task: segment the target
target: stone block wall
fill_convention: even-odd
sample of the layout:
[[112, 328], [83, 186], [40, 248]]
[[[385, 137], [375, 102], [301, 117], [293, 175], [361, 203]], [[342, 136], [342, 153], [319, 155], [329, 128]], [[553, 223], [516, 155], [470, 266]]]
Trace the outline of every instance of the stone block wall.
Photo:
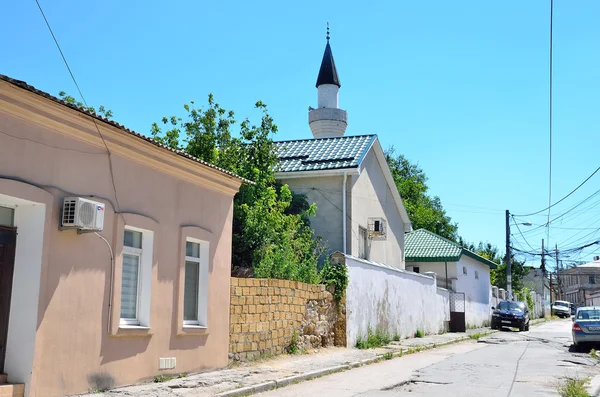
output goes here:
[[322, 285], [314, 285], [285, 280], [241, 278], [231, 277], [230, 329], [230, 359], [235, 360], [251, 359], [264, 354], [282, 354], [290, 345], [293, 335], [297, 333], [299, 347], [322, 347], [345, 344], [345, 311], [339, 310], [331, 293]]

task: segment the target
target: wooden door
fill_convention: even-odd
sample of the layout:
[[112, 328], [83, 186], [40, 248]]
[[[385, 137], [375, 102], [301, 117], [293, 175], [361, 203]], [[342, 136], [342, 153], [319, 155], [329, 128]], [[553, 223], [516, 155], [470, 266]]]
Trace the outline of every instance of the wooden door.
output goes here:
[[9, 318], [13, 276], [17, 233], [15, 228], [0, 226], [0, 373], [4, 372], [4, 364], [5, 360]]

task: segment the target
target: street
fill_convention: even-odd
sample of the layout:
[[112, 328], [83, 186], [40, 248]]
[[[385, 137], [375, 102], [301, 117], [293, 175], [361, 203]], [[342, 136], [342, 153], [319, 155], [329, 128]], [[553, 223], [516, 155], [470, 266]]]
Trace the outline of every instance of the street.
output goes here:
[[545, 323], [532, 327], [530, 332], [502, 331], [476, 341], [471, 341], [393, 359], [259, 394], [263, 397], [285, 397], [315, 395], [343, 397], [357, 396], [366, 397], [430, 396], [484, 396], [488, 397], [503, 396], [558, 396], [556, 389], [564, 377], [591, 378], [600, 373], [595, 365], [597, 360], [591, 358], [588, 352], [574, 352], [571, 346], [571, 320], [560, 320]]

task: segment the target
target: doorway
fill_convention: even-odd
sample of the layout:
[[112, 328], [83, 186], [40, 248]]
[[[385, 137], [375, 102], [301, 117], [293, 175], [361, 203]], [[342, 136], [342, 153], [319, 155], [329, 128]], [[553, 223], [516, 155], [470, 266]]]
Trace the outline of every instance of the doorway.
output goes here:
[[15, 227], [0, 226], [0, 373], [4, 373], [4, 365], [6, 353], [11, 298], [15, 259], [15, 254], [17, 231]]

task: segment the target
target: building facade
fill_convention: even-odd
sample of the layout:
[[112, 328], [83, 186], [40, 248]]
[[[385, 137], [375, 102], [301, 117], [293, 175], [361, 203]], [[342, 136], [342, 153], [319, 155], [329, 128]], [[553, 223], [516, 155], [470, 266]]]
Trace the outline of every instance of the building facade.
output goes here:
[[[244, 181], [235, 175], [165, 147], [120, 125], [65, 103], [20, 81], [0, 75], [0, 252], [0, 264], [3, 268], [0, 281], [0, 334], [6, 347], [2, 352], [1, 363], [10, 383], [24, 383], [27, 397], [54, 397], [129, 384], [165, 373], [179, 373], [226, 366], [228, 361], [229, 301], [233, 196]], [[71, 210], [64, 206], [67, 197], [90, 201], [94, 206], [78, 207], [78, 217], [84, 222], [90, 211], [104, 223], [94, 233], [64, 227]]]

